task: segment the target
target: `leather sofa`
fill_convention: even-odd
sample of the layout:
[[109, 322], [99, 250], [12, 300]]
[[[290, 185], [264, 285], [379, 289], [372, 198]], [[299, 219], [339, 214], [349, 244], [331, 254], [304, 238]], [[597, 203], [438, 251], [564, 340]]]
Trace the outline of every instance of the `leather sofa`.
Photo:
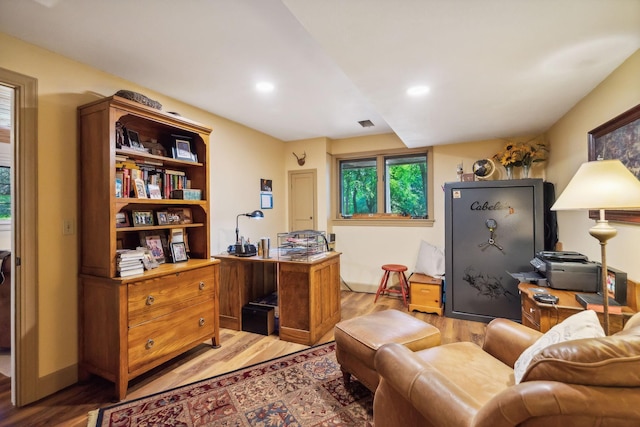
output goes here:
[[494, 427], [513, 426], [542, 427], [603, 426], [640, 426], [640, 312], [628, 320], [623, 330], [609, 337], [579, 339], [550, 345], [533, 357], [521, 382], [515, 385], [514, 365], [520, 354], [543, 335], [539, 332], [506, 319], [496, 319], [488, 323], [483, 347], [467, 342], [452, 343], [414, 352], [401, 345], [390, 343], [380, 347], [375, 356], [375, 367], [381, 378], [374, 399], [374, 423], [377, 427], [396, 426], [473, 426]]

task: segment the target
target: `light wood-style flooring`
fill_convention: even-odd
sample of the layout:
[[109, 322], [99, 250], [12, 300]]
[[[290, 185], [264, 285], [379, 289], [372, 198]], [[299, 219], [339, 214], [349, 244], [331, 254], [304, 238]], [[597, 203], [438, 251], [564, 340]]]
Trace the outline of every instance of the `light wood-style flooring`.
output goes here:
[[[280, 341], [276, 335], [264, 336], [245, 332], [221, 329], [221, 348], [214, 349], [209, 345], [203, 344], [173, 360], [131, 381], [126, 400], [137, 398], [218, 375], [307, 348], [303, 345]], [[114, 384], [95, 376], [86, 383], [73, 385], [51, 396], [22, 408], [14, 408], [10, 402], [10, 379], [0, 375], [0, 426], [87, 426], [87, 412], [113, 404]], [[443, 343], [462, 341], [470, 341], [481, 345], [486, 325], [482, 323], [453, 319], [413, 311], [414, 316], [440, 328]], [[393, 297], [380, 297], [375, 305], [373, 294], [342, 291], [342, 319], [349, 319], [375, 311], [394, 308], [403, 309], [401, 300]], [[332, 331], [321, 339], [318, 344], [334, 340]]]

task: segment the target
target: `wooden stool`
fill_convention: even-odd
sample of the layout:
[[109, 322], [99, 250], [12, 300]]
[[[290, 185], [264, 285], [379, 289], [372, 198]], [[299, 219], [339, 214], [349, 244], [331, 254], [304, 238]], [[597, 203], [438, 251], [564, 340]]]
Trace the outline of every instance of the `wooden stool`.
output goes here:
[[[394, 293], [402, 295], [404, 306], [407, 307], [407, 297], [409, 289], [409, 286], [404, 272], [407, 271], [407, 266], [396, 264], [386, 264], [382, 266], [384, 273], [382, 278], [373, 303], [376, 303], [379, 295], [389, 294]], [[391, 289], [387, 288], [389, 276], [393, 272], [397, 273], [398, 276], [400, 289]]]

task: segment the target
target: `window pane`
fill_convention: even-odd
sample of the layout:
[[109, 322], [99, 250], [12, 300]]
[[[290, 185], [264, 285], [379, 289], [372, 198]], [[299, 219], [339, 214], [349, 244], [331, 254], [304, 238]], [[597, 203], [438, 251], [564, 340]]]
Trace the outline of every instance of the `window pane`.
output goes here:
[[370, 159], [346, 160], [340, 161], [340, 181], [341, 201], [340, 212], [344, 215], [351, 215], [355, 213], [376, 213], [377, 209], [377, 184], [376, 161], [375, 157]]
[[11, 214], [10, 173], [10, 167], [0, 167], [0, 220], [11, 220]]
[[427, 175], [426, 170], [427, 160], [426, 155], [414, 155], [412, 156], [397, 156], [385, 158], [385, 213], [391, 213], [402, 214], [414, 217], [427, 218]]

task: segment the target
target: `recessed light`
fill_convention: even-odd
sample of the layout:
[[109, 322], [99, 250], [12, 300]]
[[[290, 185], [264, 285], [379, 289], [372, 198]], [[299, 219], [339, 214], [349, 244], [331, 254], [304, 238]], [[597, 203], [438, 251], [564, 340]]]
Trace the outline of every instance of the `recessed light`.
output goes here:
[[416, 85], [418, 86], [413, 86], [407, 89], [407, 95], [414, 97], [418, 96], [422, 96], [426, 94], [430, 91], [429, 87], [425, 85]]
[[258, 82], [256, 85], [256, 89], [261, 92], [272, 92], [275, 88], [274, 84], [270, 82], [262, 81], [264, 82]]

